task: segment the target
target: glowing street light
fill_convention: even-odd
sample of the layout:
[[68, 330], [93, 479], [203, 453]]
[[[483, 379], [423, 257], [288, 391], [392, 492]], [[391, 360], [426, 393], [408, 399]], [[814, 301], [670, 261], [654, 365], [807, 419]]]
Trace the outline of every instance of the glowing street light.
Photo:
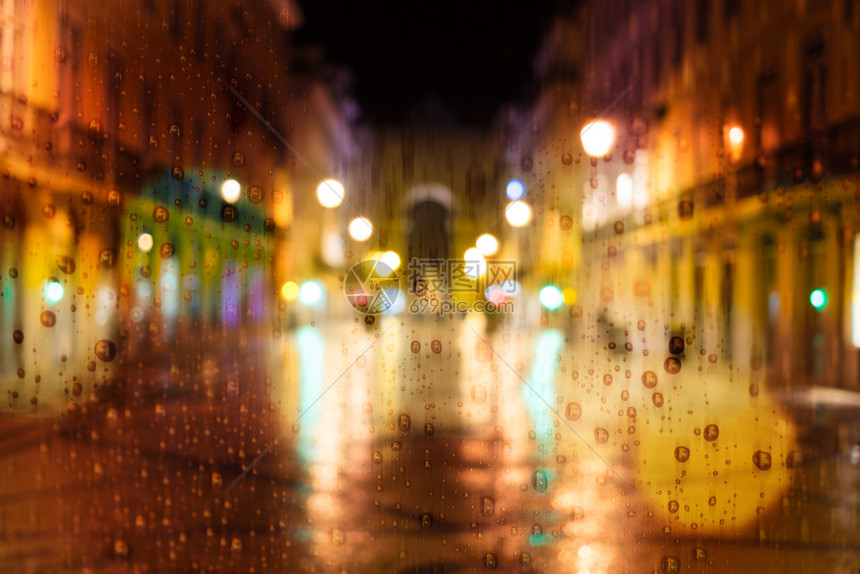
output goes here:
[[234, 203], [239, 199], [241, 191], [241, 185], [234, 179], [228, 179], [222, 184], [221, 193], [224, 200], [229, 203]]
[[557, 310], [564, 302], [564, 295], [555, 285], [547, 285], [542, 288], [539, 293], [539, 300], [542, 306], [549, 310]]
[[383, 253], [379, 260], [383, 267], [384, 268], [376, 267], [377, 271], [382, 273], [386, 276], [398, 268], [401, 262], [400, 258], [396, 252], [388, 251]]
[[294, 301], [298, 298], [300, 292], [300, 288], [294, 281], [289, 281], [284, 283], [281, 289], [281, 294], [284, 299], [289, 302]]
[[531, 210], [527, 204], [521, 201], [513, 201], [508, 207], [505, 212], [506, 218], [510, 225], [517, 227], [525, 226], [529, 222], [531, 215]]
[[485, 256], [490, 256], [496, 253], [498, 249], [498, 242], [494, 236], [490, 234], [484, 234], [477, 239], [476, 244], [477, 249]]
[[364, 241], [368, 239], [372, 233], [372, 225], [368, 219], [361, 217], [357, 217], [351, 221], [348, 228], [350, 236], [357, 241]]
[[521, 199], [525, 194], [525, 188], [523, 183], [518, 180], [514, 179], [507, 183], [506, 191], [506, 195], [511, 201], [515, 201]]
[[323, 288], [319, 282], [314, 280], [310, 280], [303, 283], [299, 289], [298, 300], [303, 304], [307, 306], [313, 306], [321, 300], [323, 295]]
[[55, 280], [50, 280], [45, 284], [44, 293], [46, 301], [50, 304], [54, 304], [61, 300], [64, 294], [64, 290], [61, 284]]
[[342, 203], [344, 195], [344, 186], [338, 181], [331, 178], [320, 183], [317, 188], [317, 196], [321, 205], [328, 208], [332, 208], [336, 207]]
[[728, 134], [730, 142], [735, 145], [739, 145], [743, 143], [744, 137], [744, 132], [739, 126], [735, 126], [730, 129]]
[[809, 298], [811, 305], [817, 310], [822, 310], [827, 304], [827, 292], [823, 289], [819, 288], [812, 291]]
[[583, 127], [580, 135], [583, 146], [587, 154], [596, 158], [606, 156], [612, 147], [615, 137], [615, 132], [611, 125], [607, 122], [600, 120], [595, 122], [590, 123]]
[[472, 279], [476, 279], [487, 271], [487, 264], [483, 255], [479, 249], [473, 247], [466, 250], [464, 255], [465, 265], [465, 274]]
[[152, 235], [148, 233], [144, 233], [139, 236], [137, 243], [139, 250], [145, 253], [148, 252], [152, 249], [154, 242]]

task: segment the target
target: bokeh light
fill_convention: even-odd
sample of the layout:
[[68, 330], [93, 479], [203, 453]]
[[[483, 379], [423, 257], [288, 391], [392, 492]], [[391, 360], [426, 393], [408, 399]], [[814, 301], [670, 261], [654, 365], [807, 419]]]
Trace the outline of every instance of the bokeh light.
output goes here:
[[46, 283], [44, 290], [44, 295], [47, 302], [53, 304], [61, 300], [64, 294], [64, 290], [61, 284], [55, 280], [51, 280]]
[[486, 272], [487, 266], [486, 260], [479, 249], [473, 247], [468, 249], [464, 254], [465, 266], [465, 274], [472, 279], [476, 279]]
[[292, 301], [296, 300], [299, 295], [300, 290], [299, 285], [292, 281], [289, 281], [284, 283], [281, 289], [281, 294], [283, 298], [287, 301]]
[[515, 201], [509, 205], [505, 212], [506, 218], [510, 225], [517, 227], [525, 226], [529, 221], [531, 217], [531, 209], [527, 204], [521, 201]]
[[494, 236], [490, 234], [484, 234], [477, 239], [476, 244], [477, 249], [485, 256], [489, 256], [495, 254], [498, 249], [498, 242]]
[[322, 299], [323, 293], [323, 286], [317, 281], [311, 280], [303, 283], [299, 289], [298, 300], [303, 304], [307, 306], [314, 306]]
[[240, 198], [241, 188], [239, 182], [234, 179], [228, 179], [222, 184], [221, 193], [224, 200], [229, 203], [234, 203]]
[[345, 191], [343, 185], [338, 181], [331, 178], [320, 183], [317, 188], [317, 196], [321, 205], [328, 208], [332, 208], [336, 207], [342, 203]]
[[349, 233], [352, 238], [357, 241], [364, 241], [368, 239], [372, 233], [373, 228], [371, 223], [368, 219], [361, 217], [357, 217], [350, 222], [349, 227]]
[[555, 285], [547, 285], [540, 290], [539, 295], [539, 301], [547, 310], [557, 310], [564, 302], [564, 297], [561, 291]]
[[137, 244], [139, 249], [144, 253], [149, 252], [152, 248], [154, 244], [154, 240], [152, 236], [148, 233], [142, 233], [138, 238]]
[[611, 125], [605, 121], [601, 120], [585, 125], [581, 132], [581, 140], [584, 148], [587, 154], [593, 157], [602, 157], [608, 154], [614, 142], [615, 136], [615, 132]]
[[388, 251], [381, 256], [379, 261], [383, 264], [383, 267], [377, 266], [378, 272], [384, 272], [386, 276], [398, 268], [401, 262], [400, 258], [396, 252]]
[[512, 179], [514, 180], [509, 181], [506, 187], [506, 197], [512, 201], [520, 200], [525, 194], [525, 187], [523, 183], [516, 179]]

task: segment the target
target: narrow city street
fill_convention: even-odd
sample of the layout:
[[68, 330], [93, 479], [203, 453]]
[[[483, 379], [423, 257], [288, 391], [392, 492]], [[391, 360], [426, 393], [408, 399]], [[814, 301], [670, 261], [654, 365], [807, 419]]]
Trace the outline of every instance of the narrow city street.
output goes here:
[[[126, 358], [109, 384], [72, 400], [68, 410], [34, 417], [21, 413], [3, 416], [0, 519], [16, 544], [4, 544], [0, 563], [21, 565], [21, 572], [202, 570], [324, 572], [627, 571], [854, 572], [860, 556], [858, 517], [860, 468], [848, 453], [804, 449], [790, 415], [765, 389], [750, 397], [747, 381], [733, 380], [729, 370], [694, 354], [682, 355], [680, 373], [666, 372], [659, 347], [652, 362], [638, 353], [611, 352], [594, 330], [594, 341], [572, 341], [559, 331], [520, 329], [512, 318], [490, 334], [476, 317], [388, 317], [371, 326], [348, 320], [301, 327], [274, 340], [271, 333], [245, 332], [235, 346], [215, 337], [204, 347], [181, 339], [154, 358]], [[762, 449], [771, 454], [765, 465], [753, 455]], [[239, 477], [278, 436], [280, 440]]]

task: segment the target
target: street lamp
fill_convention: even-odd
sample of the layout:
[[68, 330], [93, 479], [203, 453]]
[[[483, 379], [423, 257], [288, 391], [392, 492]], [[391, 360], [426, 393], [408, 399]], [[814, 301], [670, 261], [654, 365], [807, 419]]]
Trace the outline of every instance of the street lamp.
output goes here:
[[613, 145], [615, 137], [615, 132], [611, 125], [606, 121], [598, 120], [583, 127], [580, 135], [583, 146], [587, 154], [595, 158], [603, 157], [607, 155]]
[[526, 202], [520, 201], [513, 201], [505, 211], [505, 216], [511, 226], [518, 227], [523, 227], [529, 222], [531, 215], [531, 210]]
[[353, 219], [349, 225], [349, 233], [352, 238], [357, 241], [364, 241], [368, 239], [372, 232], [372, 224], [366, 218], [358, 217]]
[[317, 196], [321, 205], [328, 208], [332, 208], [336, 207], [342, 203], [345, 191], [343, 185], [338, 181], [334, 179], [329, 179], [320, 183], [317, 188]]
[[479, 237], [476, 242], [476, 247], [483, 255], [488, 256], [495, 254], [498, 249], [498, 241], [492, 234], [484, 234]]
[[221, 191], [222, 196], [225, 201], [231, 204], [236, 202], [239, 199], [241, 190], [240, 184], [234, 179], [228, 179], [222, 184]]

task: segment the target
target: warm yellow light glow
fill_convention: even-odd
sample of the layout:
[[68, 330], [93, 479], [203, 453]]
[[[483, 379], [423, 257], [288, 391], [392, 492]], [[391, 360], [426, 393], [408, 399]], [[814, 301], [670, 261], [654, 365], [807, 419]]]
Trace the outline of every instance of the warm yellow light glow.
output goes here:
[[483, 254], [478, 249], [473, 247], [467, 250], [464, 255], [465, 265], [465, 269], [464, 273], [471, 279], [476, 279], [484, 273], [486, 272], [487, 264]]
[[144, 233], [139, 236], [137, 244], [139, 248], [142, 252], [148, 252], [152, 249], [154, 242], [152, 235], [148, 233]]
[[351, 237], [357, 241], [364, 241], [369, 238], [372, 232], [372, 225], [368, 219], [360, 217], [353, 219], [349, 225], [349, 233]]
[[332, 208], [336, 207], [342, 203], [345, 191], [343, 185], [335, 179], [329, 179], [321, 182], [317, 188], [317, 196], [321, 205], [328, 208]]
[[[397, 253], [391, 251], [387, 251], [380, 257], [379, 261], [385, 266], [392, 271], [397, 269], [401, 262], [400, 258]], [[379, 270], [379, 267], [376, 268]]]
[[735, 145], [739, 145], [743, 142], [744, 138], [744, 134], [743, 130], [739, 127], [735, 126], [729, 130], [729, 139], [731, 143]]
[[240, 184], [235, 179], [228, 179], [222, 184], [221, 193], [224, 200], [229, 203], [235, 203], [239, 199], [241, 190]]
[[571, 287], [565, 287], [562, 292], [565, 305], [571, 305], [575, 302], [577, 298], [577, 294], [576, 290]]
[[521, 227], [525, 225], [529, 222], [531, 215], [531, 211], [528, 205], [520, 200], [510, 203], [505, 213], [507, 221], [514, 227]]
[[299, 293], [299, 286], [295, 282], [289, 281], [284, 283], [281, 289], [281, 294], [283, 298], [287, 301], [294, 301], [298, 297]]
[[494, 236], [490, 234], [484, 234], [477, 239], [476, 244], [477, 249], [485, 256], [489, 256], [495, 254], [498, 249], [498, 242]]
[[609, 152], [614, 142], [615, 134], [614, 130], [609, 123], [601, 120], [585, 125], [581, 132], [581, 139], [585, 150], [587, 154], [593, 157], [603, 157]]

